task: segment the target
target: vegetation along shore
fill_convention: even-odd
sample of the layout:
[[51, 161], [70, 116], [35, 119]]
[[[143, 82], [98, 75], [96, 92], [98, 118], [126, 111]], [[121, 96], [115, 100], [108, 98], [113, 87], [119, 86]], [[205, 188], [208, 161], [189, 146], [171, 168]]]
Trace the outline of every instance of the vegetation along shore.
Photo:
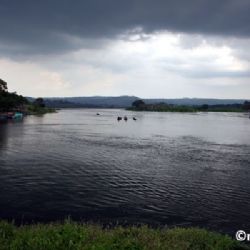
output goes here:
[[158, 229], [152, 229], [146, 226], [138, 227], [118, 227], [110, 229], [104, 229], [100, 226], [96, 225], [77, 224], [71, 221], [66, 221], [62, 224], [48, 224], [26, 225], [18, 227], [10, 223], [2, 221], [0, 224], [0, 250], [7, 250], [11, 249], [22, 250], [88, 250], [92, 249], [101, 250], [113, 250], [117, 249], [138, 250], [184, 250], [188, 249], [193, 250], [245, 250], [250, 249], [249, 247], [232, 239], [229, 236], [207, 231], [203, 229], [190, 228]]
[[25, 115], [41, 115], [47, 113], [55, 112], [55, 109], [49, 108], [46, 107], [42, 98], [38, 98], [31, 102], [26, 98], [22, 96], [15, 93], [12, 93], [8, 92], [8, 89], [7, 84], [4, 80], [0, 79], [0, 120], [16, 119], [20, 119]]
[[182, 105], [175, 105], [164, 103], [147, 104], [142, 100], [137, 100], [133, 102], [131, 107], [127, 108], [127, 110], [138, 111], [145, 111], [166, 112], [249, 112], [250, 110], [250, 102], [246, 101], [242, 104], [213, 105], [209, 105], [205, 104], [198, 106], [199, 105], [194, 106]]

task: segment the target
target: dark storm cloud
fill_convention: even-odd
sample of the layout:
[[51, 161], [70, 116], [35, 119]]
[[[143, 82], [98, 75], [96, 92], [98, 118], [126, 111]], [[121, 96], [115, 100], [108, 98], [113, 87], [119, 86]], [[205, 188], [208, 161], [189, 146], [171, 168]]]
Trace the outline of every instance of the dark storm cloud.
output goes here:
[[83, 45], [79, 42], [72, 41], [68, 36], [74, 36], [78, 38], [83, 39], [110, 38], [137, 27], [141, 27], [145, 33], [149, 33], [164, 30], [191, 33], [214, 34], [225, 36], [250, 37], [250, 17], [249, 13], [250, 7], [250, 0], [125, 0], [25, 0], [0, 0], [0, 44], [4, 45], [7, 51], [14, 51], [18, 53], [18, 50], [43, 53], [53, 51], [66, 51]]

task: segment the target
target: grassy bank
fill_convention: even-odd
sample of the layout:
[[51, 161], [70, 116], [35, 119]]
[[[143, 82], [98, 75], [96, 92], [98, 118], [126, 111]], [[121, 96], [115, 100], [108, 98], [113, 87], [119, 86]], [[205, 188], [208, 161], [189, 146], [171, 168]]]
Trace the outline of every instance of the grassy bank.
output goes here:
[[126, 228], [119, 227], [112, 229], [103, 229], [99, 226], [91, 225], [82, 225], [67, 221], [63, 224], [34, 225], [17, 227], [9, 223], [4, 222], [0, 222], [0, 249], [3, 250], [75, 250], [113, 250], [117, 249], [130, 250], [153, 250], [162, 249], [180, 250], [184, 249], [197, 250], [208, 250], [213, 249], [222, 250], [250, 249], [226, 236], [204, 230], [191, 228], [187, 229], [179, 228], [167, 230], [153, 229], [146, 227], [142, 227], [138, 228], [134, 227]]
[[41, 107], [31, 104], [32, 105], [28, 105], [27, 109], [28, 111], [28, 115], [41, 115], [49, 113], [55, 113], [56, 111], [56, 109], [49, 108], [45, 107]]

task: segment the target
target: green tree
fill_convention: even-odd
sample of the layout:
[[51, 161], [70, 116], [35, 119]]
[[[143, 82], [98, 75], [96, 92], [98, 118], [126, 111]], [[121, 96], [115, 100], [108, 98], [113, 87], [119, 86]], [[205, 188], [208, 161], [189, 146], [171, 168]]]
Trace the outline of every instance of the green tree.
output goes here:
[[5, 80], [0, 79], [0, 92], [7, 92], [8, 90], [7, 86], [7, 82], [3, 81]]
[[243, 105], [243, 109], [249, 111], [250, 111], [250, 101], [245, 101]]
[[0, 111], [6, 112], [4, 111], [9, 111], [17, 109], [22, 109], [23, 105], [24, 105], [28, 104], [28, 100], [24, 97], [15, 93], [9, 93], [8, 91], [7, 84], [4, 80], [0, 79]]
[[14, 93], [9, 93], [5, 91], [1, 91], [3, 92], [0, 92], [0, 111], [9, 111], [17, 109], [21, 109], [23, 105], [28, 104], [28, 100], [24, 97], [20, 95], [18, 95]]
[[133, 107], [138, 108], [143, 108], [141, 107], [145, 106], [145, 102], [142, 100], [137, 100], [133, 102], [132, 105]]
[[207, 111], [209, 107], [209, 105], [208, 104], [204, 104], [201, 106], [201, 110]]
[[34, 104], [34, 105], [42, 108], [45, 107], [44, 99], [39, 97], [40, 98], [35, 99]]

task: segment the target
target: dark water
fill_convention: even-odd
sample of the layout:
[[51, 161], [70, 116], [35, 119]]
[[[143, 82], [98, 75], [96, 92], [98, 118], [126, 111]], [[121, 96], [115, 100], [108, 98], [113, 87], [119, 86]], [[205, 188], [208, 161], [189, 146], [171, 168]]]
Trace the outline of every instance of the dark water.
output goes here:
[[[27, 117], [23, 122], [0, 125], [0, 217], [23, 222], [61, 220], [69, 215], [76, 220], [127, 224], [146, 223], [152, 225], [164, 225], [199, 226], [224, 232], [233, 233], [240, 228], [250, 232], [250, 119], [245, 114], [208, 113], [192, 114], [158, 113], [136, 113], [137, 121], [117, 122], [115, 117], [126, 114], [130, 118], [134, 114], [121, 110], [63, 110], [56, 114], [49, 114], [42, 117]], [[96, 117], [96, 112], [102, 113]]]

